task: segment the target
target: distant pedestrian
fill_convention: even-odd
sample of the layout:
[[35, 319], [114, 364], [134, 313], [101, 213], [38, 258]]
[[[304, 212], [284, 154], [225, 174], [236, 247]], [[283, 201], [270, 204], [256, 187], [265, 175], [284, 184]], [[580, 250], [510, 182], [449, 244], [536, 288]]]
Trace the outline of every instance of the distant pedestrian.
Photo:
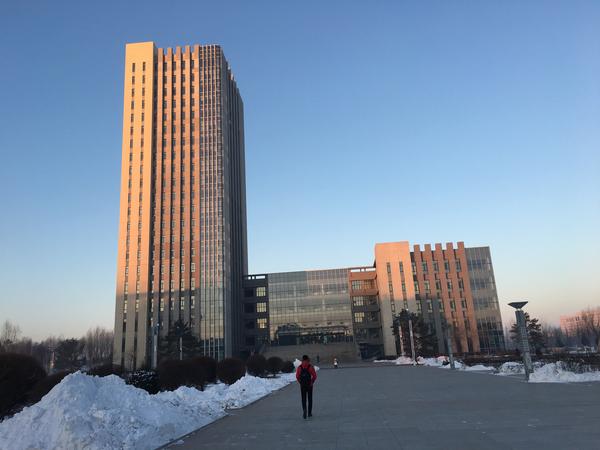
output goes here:
[[334, 357], [333, 364], [334, 365], [334, 369], [338, 369], [338, 362], [337, 358]]
[[[310, 359], [307, 355], [303, 355], [301, 364], [296, 368], [296, 379], [300, 385], [303, 414], [303, 418], [312, 417], [313, 393], [313, 385], [317, 378], [316, 372], [314, 368], [310, 363]], [[308, 401], [308, 410], [307, 407], [307, 399]]]
[[318, 365], [320, 362], [320, 358], [318, 354], [316, 357], [316, 361]]

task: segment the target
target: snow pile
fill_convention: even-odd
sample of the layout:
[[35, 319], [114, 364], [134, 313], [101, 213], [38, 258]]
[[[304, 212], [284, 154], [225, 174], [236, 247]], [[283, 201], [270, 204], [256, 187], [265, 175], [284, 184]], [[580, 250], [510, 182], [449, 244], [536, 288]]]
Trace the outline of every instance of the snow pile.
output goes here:
[[247, 375], [242, 378], [230, 386], [223, 384], [216, 385], [209, 392], [214, 391], [218, 392], [218, 398], [222, 408], [233, 409], [241, 408], [267, 395], [276, 390], [280, 389], [295, 380], [295, 374], [280, 374], [280, 378], [263, 378]]
[[[554, 363], [549, 363], [545, 364], [538, 362], [534, 363], [534, 371], [530, 376], [529, 381], [533, 383], [554, 382], [558, 383], [579, 382], [585, 382], [600, 381], [600, 371], [595, 371], [578, 373], [568, 370], [565, 364], [561, 361]], [[501, 376], [514, 375], [524, 375], [525, 372], [523, 363], [510, 361], [502, 364], [499, 368], [496, 374]]]
[[[460, 370], [465, 370], [467, 366], [462, 362], [458, 360], [454, 359], [455, 369]], [[444, 364], [439, 368], [446, 369], [451, 369], [451, 366], [448, 361], [448, 364]]]
[[559, 383], [582, 382], [587, 382], [600, 381], [600, 371], [594, 371], [581, 373], [577, 373], [567, 370], [563, 362], [558, 362], [556, 363], [550, 363], [534, 369], [534, 373], [530, 375], [529, 382], [536, 383], [543, 383], [552, 382]]
[[436, 367], [441, 367], [446, 363], [448, 362], [448, 358], [445, 356], [440, 356], [436, 358], [430, 357], [432, 358], [424, 358], [419, 356], [418, 358], [417, 356], [417, 364], [422, 365]]
[[398, 365], [411, 365], [415, 364], [415, 361], [411, 358], [403, 356], [401, 356], [394, 360], [375, 360], [374, 363], [386, 363]]
[[[530, 376], [529, 381], [533, 383], [546, 383], [550, 382], [559, 383], [584, 382], [600, 382], [600, 371], [590, 371], [581, 373], [577, 373], [569, 370], [563, 361], [562, 362], [550, 363], [544, 364], [540, 362], [534, 363], [534, 371]], [[513, 361], [505, 362], [498, 368], [481, 364], [470, 366], [465, 365], [462, 361], [455, 360], [455, 367], [459, 370], [471, 372], [486, 372], [501, 376], [522, 375], [525, 373], [523, 363]], [[421, 365], [446, 369], [451, 369], [447, 356], [445, 356], [427, 358], [417, 357], [417, 364]], [[406, 357], [400, 357], [395, 360], [376, 360], [375, 363], [384, 363], [400, 365], [406, 365], [413, 364], [413, 359]]]
[[[448, 356], [439, 356], [436, 358], [428, 358], [418, 357], [416, 362], [420, 365], [449, 369], [451, 368], [449, 362]], [[463, 363], [455, 359], [455, 369], [462, 369], [465, 367]]]
[[510, 361], [502, 364], [499, 368], [497, 374], [502, 376], [524, 374], [524, 367], [522, 363]]
[[0, 449], [49, 449], [60, 448], [97, 450], [118, 448], [129, 449], [155, 448], [226, 415], [225, 408], [240, 408], [286, 385], [294, 380], [293, 374], [285, 374], [278, 378], [264, 379], [247, 375], [230, 386], [220, 384], [211, 386], [203, 392], [193, 388], [183, 387], [171, 392], [163, 392], [153, 395], [129, 385], [117, 376], [96, 377], [77, 372], [66, 377], [39, 402], [0, 424]]
[[480, 364], [476, 364], [478, 365], [470, 366], [464, 366], [464, 370], [467, 371], [492, 372], [496, 370], [494, 367], [487, 366]]

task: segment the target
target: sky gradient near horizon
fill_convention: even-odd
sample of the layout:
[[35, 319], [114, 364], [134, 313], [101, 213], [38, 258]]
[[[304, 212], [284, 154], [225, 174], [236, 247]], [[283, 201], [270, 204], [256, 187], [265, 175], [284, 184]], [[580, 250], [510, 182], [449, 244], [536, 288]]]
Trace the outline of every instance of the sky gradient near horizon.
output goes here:
[[[0, 319], [19, 324], [24, 334], [39, 339], [48, 335], [81, 336], [91, 325], [113, 326], [119, 200], [124, 43], [153, 40], [159, 47], [215, 43], [222, 45], [237, 80], [245, 105], [249, 270], [255, 273], [365, 265], [372, 263], [375, 242], [407, 240], [414, 244], [464, 241], [467, 246], [490, 245], [501, 304], [517, 299], [529, 299], [528, 311], [548, 322], [557, 322], [560, 315], [600, 304], [600, 3], [591, 1], [457, 2], [174, 2], [59, 2], [4, 2], [0, 8], [2, 54], [0, 117], [0, 183], [3, 213], [0, 222]], [[504, 323], [512, 320], [512, 313], [503, 307]]]

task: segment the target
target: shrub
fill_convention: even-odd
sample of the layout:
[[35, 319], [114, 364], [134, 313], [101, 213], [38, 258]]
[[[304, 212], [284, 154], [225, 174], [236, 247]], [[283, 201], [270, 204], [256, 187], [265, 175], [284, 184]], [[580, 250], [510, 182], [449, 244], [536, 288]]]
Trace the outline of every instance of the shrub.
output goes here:
[[89, 375], [102, 377], [112, 375], [122, 376], [123, 372], [121, 366], [113, 365], [112, 363], [109, 363], [97, 366], [96, 366], [88, 370], [87, 373]]
[[49, 375], [44, 378], [40, 379], [32, 388], [27, 394], [27, 402], [31, 404], [37, 403], [64, 378], [72, 372], [69, 371], [62, 371]]
[[159, 365], [158, 372], [159, 385], [161, 390], [174, 390], [182, 386], [196, 387], [203, 390], [206, 382], [206, 373], [203, 367], [190, 359], [181, 361], [177, 360], [165, 360]]
[[133, 372], [128, 375], [126, 380], [127, 384], [134, 386], [134, 387], [142, 389], [146, 391], [150, 394], [155, 394], [160, 391], [159, 376], [155, 371], [143, 370], [138, 370]]
[[217, 376], [219, 380], [226, 384], [230, 385], [234, 383], [245, 375], [246, 366], [242, 360], [235, 358], [227, 358], [217, 363]]
[[187, 380], [187, 368], [183, 361], [170, 359], [161, 361], [157, 369], [159, 384], [161, 390], [174, 390], [181, 386], [186, 384]]
[[259, 354], [256, 354], [249, 357], [246, 362], [247, 370], [250, 375], [257, 376], [264, 376], [265, 372], [266, 372], [267, 362], [264, 356]]
[[187, 373], [186, 385], [196, 387], [200, 389], [200, 390], [204, 390], [204, 387], [207, 381], [207, 370], [202, 361], [197, 358], [192, 358], [184, 361], [183, 360]]
[[26, 394], [35, 384], [46, 376], [45, 371], [38, 361], [31, 356], [11, 353], [0, 354], [0, 418], [17, 410], [18, 407], [26, 401]]
[[266, 364], [266, 368], [267, 372], [273, 375], [275, 375], [281, 371], [283, 366], [283, 361], [280, 357], [274, 356], [267, 358]]
[[201, 356], [192, 359], [192, 360], [196, 366], [203, 368], [204, 372], [205, 372], [206, 382], [211, 383], [215, 383], [217, 379], [216, 373], [217, 369], [217, 363], [215, 359], [211, 357], [205, 356]]
[[284, 373], [292, 373], [296, 370], [292, 361], [287, 360], [283, 362], [281, 370]]

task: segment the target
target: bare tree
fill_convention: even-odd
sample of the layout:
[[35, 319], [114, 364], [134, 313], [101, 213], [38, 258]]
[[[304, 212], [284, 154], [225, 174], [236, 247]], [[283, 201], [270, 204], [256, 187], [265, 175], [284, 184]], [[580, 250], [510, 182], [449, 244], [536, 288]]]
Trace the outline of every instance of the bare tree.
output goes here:
[[7, 348], [12, 344], [16, 343], [19, 338], [21, 334], [21, 330], [19, 326], [13, 323], [8, 320], [6, 320], [0, 329], [0, 350], [6, 351]]
[[516, 345], [511, 338], [511, 336], [510, 331], [513, 326], [515, 322], [513, 321], [509, 322], [509, 324], [504, 326], [503, 330], [505, 345], [506, 350], [509, 351], [513, 351], [516, 349]]
[[33, 346], [33, 342], [31, 338], [25, 337], [18, 340], [12, 343], [8, 347], [8, 351], [15, 353], [27, 355], [31, 355], [32, 348]]
[[60, 342], [55, 350], [54, 369], [63, 370], [79, 369], [83, 364], [83, 340], [72, 338], [71, 338], [60, 341]]
[[91, 366], [108, 363], [112, 361], [113, 341], [113, 332], [98, 326], [88, 330], [84, 338], [85, 345], [84, 350], [88, 365]]
[[561, 328], [559, 327], [548, 324], [542, 324], [542, 334], [545, 345], [546, 348], [553, 349], [565, 347], [567, 342], [566, 337]]
[[589, 337], [593, 344], [597, 347], [597, 351], [600, 351], [600, 310], [592, 310], [591, 308], [586, 310], [581, 313], [582, 331]]

